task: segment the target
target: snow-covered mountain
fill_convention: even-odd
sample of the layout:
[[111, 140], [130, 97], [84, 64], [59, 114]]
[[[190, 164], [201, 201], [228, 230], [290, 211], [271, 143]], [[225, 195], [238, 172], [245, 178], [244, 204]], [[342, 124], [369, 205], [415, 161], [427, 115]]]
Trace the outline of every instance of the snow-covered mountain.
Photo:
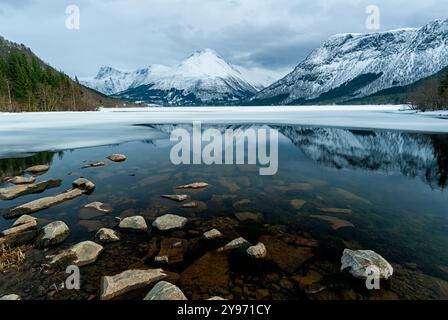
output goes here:
[[130, 72], [124, 72], [108, 67], [102, 67], [96, 77], [81, 82], [89, 87], [108, 95], [113, 95], [130, 101], [168, 105], [232, 104], [252, 96], [268, 84], [267, 81], [275, 82], [275, 73], [262, 72], [263, 70], [246, 69], [242, 67], [229, 64], [213, 50], [207, 49], [196, 52], [177, 66], [171, 67], [160, 65], [152, 65], [146, 68]]
[[263, 90], [250, 100], [256, 104], [291, 104], [336, 102], [344, 102], [372, 95], [387, 89], [407, 86], [437, 73], [448, 66], [448, 20], [437, 20], [420, 28], [414, 29], [403, 29], [384, 32], [361, 34], [341, 34], [330, 37], [322, 46], [314, 51], [287, 76]]

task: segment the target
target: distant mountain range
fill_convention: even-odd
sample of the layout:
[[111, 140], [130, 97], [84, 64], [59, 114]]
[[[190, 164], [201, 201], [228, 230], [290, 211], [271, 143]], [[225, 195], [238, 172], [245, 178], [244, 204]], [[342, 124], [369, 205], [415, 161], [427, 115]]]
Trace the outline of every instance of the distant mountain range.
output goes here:
[[131, 72], [123, 72], [110, 67], [102, 67], [93, 79], [84, 79], [82, 83], [100, 92], [131, 101], [167, 105], [221, 105], [232, 104], [252, 97], [261, 89], [276, 80], [274, 72], [269, 73], [259, 69], [258, 73], [226, 62], [219, 54], [209, 48], [201, 51], [196, 52], [178, 65], [171, 67], [160, 65], [154, 65]]
[[448, 20], [437, 20], [420, 28], [361, 34], [341, 34], [330, 37], [323, 45], [315, 50], [289, 74], [277, 81], [274, 74], [263, 76], [250, 74], [246, 69], [232, 65], [227, 62], [212, 50], [208, 49], [196, 53], [175, 67], [156, 65], [132, 72], [122, 72], [110, 67], [103, 67], [94, 78], [85, 80], [83, 84], [103, 93], [130, 101], [168, 105], [289, 105], [316, 104], [377, 103], [406, 103], [406, 94], [421, 82], [431, 77], [440, 76], [448, 69]]
[[252, 104], [266, 104], [270, 105], [323, 104], [360, 102], [367, 102], [375, 100], [380, 97], [386, 97], [383, 102], [388, 103], [396, 102], [396, 94], [402, 94], [413, 87], [412, 85], [423, 79], [433, 76], [442, 71], [448, 66], [448, 20], [437, 20], [418, 29], [403, 29], [385, 32], [362, 34], [344, 34], [336, 35], [327, 40], [322, 46], [313, 52], [288, 75], [260, 92], [250, 99]]

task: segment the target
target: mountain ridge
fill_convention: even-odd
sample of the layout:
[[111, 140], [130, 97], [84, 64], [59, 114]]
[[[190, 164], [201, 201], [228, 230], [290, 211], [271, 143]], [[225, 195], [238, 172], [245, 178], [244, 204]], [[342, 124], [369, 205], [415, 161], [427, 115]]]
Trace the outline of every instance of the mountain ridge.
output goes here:
[[171, 67], [155, 64], [142, 69], [126, 72], [109, 67], [101, 67], [95, 78], [85, 79], [81, 83], [105, 94], [122, 98], [130, 101], [171, 105], [178, 105], [231, 104], [249, 98], [258, 92], [264, 85], [260, 83], [260, 78], [268, 79], [274, 75], [266, 73], [257, 79], [255, 75], [249, 73], [248, 69], [228, 63], [225, 59], [212, 49], [205, 49], [195, 52], [178, 64]]
[[330, 37], [320, 47], [316, 49], [290, 73], [270, 86], [262, 90], [256, 95], [250, 99], [249, 104], [281, 104], [340, 103], [367, 97], [388, 89], [407, 86], [420, 80], [431, 76], [448, 66], [448, 20], [437, 20], [419, 28], [405, 28], [388, 31], [362, 34], [356, 33], [337, 34]]

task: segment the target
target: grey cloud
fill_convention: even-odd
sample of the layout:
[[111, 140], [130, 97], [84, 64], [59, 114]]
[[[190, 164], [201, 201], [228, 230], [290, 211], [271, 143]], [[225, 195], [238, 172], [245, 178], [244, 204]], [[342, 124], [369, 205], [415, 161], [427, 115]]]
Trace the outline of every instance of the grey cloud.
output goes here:
[[[0, 5], [0, 29], [1, 35], [13, 41], [25, 43], [46, 61], [72, 75], [85, 76], [94, 74], [100, 65], [109, 65], [123, 69], [133, 69], [155, 63], [174, 64], [199, 49], [210, 47], [232, 62], [250, 67], [262, 67], [272, 69], [292, 68], [330, 35], [342, 32], [367, 32], [364, 22], [367, 16], [365, 12], [366, 5], [375, 4], [380, 7], [382, 30], [406, 27], [417, 27], [437, 18], [444, 18], [444, 12], [448, 12], [448, 1], [430, 0], [423, 1], [417, 0], [312, 0], [201, 0], [94, 0], [64, 0], [60, 1], [44, 0], [1, 0]], [[65, 28], [65, 7], [69, 4], [78, 4], [81, 10], [81, 31], [70, 31]]]

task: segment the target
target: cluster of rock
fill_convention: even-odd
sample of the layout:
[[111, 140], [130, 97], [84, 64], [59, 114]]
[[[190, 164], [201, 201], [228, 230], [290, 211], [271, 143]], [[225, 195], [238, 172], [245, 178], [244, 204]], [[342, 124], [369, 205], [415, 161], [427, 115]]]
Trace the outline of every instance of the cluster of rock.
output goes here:
[[[54, 196], [39, 199], [8, 210], [3, 214], [5, 218], [17, 218], [12, 227], [0, 233], [0, 244], [15, 246], [33, 242], [37, 248], [43, 249], [54, 247], [64, 242], [70, 235], [69, 227], [62, 221], [49, 222], [38, 231], [38, 220], [29, 215], [92, 192], [96, 185], [83, 177], [73, 181], [72, 189]], [[162, 269], [130, 269], [115, 275], [101, 277], [99, 299], [104, 300], [114, 299], [135, 290], [152, 286], [143, 300], [188, 300], [179, 287], [170, 282], [170, 274]], [[49, 266], [68, 265], [75, 265], [82, 267], [96, 262], [107, 244], [119, 241], [125, 233], [146, 233], [149, 229], [147, 222], [143, 216], [136, 215], [120, 219], [116, 230], [101, 227], [95, 234], [93, 241], [84, 241], [73, 245], [53, 255], [47, 256]], [[275, 259], [278, 250], [285, 250], [284, 254], [293, 260], [296, 254], [289, 254], [291, 248], [277, 248], [275, 240], [271, 237], [261, 237], [254, 245], [242, 237], [237, 237], [225, 244], [224, 235], [220, 230], [214, 228], [202, 233], [202, 240], [218, 248], [214, 253], [223, 257], [230, 252], [244, 255], [249, 259], [262, 263], [263, 259]], [[369, 269], [373, 266], [377, 268], [380, 279], [389, 279], [393, 273], [393, 268], [385, 259], [375, 252], [367, 250], [352, 251], [346, 248], [341, 259], [341, 271], [347, 269], [354, 277], [364, 279], [371, 275]], [[50, 180], [35, 184], [36, 176], [49, 171], [48, 165], [30, 167], [25, 171], [34, 175], [30, 177], [14, 177], [8, 181], [16, 186], [0, 189], [0, 200], [14, 199], [26, 194], [41, 192], [61, 184], [59, 180]], [[161, 240], [160, 251], [155, 255], [154, 262], [164, 266], [182, 262], [188, 247], [188, 240], [172, 237]], [[150, 225], [155, 230], [164, 234], [171, 231], [184, 228], [188, 222], [187, 218], [172, 214], [165, 214], [156, 218]], [[278, 263], [282, 270], [293, 271], [298, 265], [310, 257], [310, 248], [301, 249], [300, 254], [306, 258], [301, 262], [287, 260]], [[95, 201], [84, 206], [85, 209], [106, 213], [112, 212], [113, 208], [101, 202]], [[243, 211], [235, 214], [236, 218], [243, 222], [260, 220], [262, 215]], [[180, 203], [186, 201], [191, 197], [186, 194], [167, 194], [160, 197]], [[197, 182], [179, 186], [178, 190], [201, 189], [210, 186], [204, 182]], [[236, 210], [244, 210], [251, 200], [240, 200], [233, 205]], [[108, 157], [109, 161], [120, 162], [127, 160], [125, 155], [115, 154]], [[321, 212], [349, 213], [349, 209], [325, 208]], [[19, 295], [12, 294], [0, 297], [0, 300], [20, 300]], [[198, 207], [198, 202], [191, 201], [182, 205], [183, 208], [189, 209]], [[297, 209], [306, 204], [296, 199], [292, 204]], [[102, 166], [106, 163], [92, 163], [88, 167]], [[267, 293], [257, 292], [257, 297], [266, 297]], [[208, 300], [223, 300], [223, 298], [216, 296]]]

